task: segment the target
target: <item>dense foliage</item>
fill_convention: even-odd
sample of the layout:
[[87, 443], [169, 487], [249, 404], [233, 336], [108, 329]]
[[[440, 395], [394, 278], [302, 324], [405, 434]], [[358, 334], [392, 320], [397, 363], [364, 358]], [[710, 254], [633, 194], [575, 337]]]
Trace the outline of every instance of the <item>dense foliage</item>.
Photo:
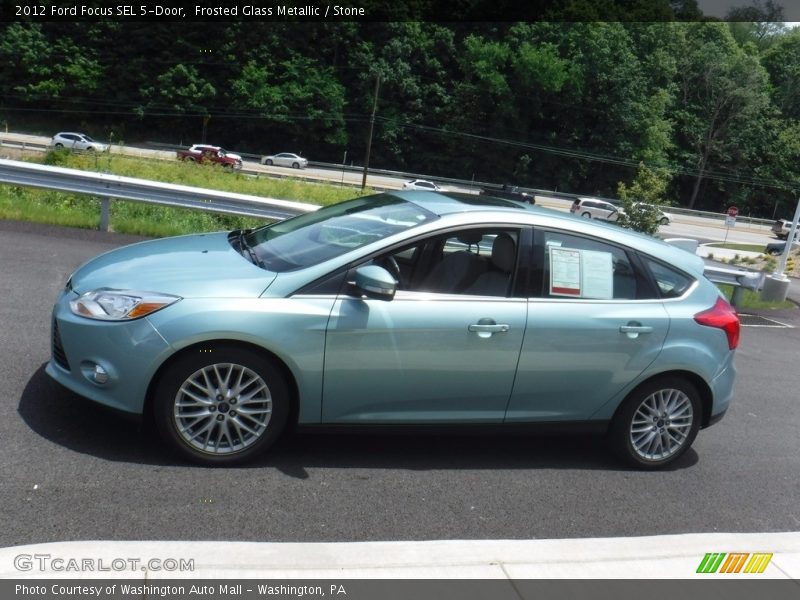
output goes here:
[[190, 144], [206, 140], [235, 150], [263, 154], [288, 150], [322, 161], [362, 163], [377, 84], [378, 97], [371, 165], [422, 174], [616, 197], [622, 182], [630, 195], [641, 164], [664, 178], [664, 197], [674, 204], [719, 211], [735, 203], [742, 215], [786, 217], [792, 213], [800, 165], [800, 31], [740, 22], [590, 22], [446, 23], [397, 21], [381, 23], [340, 22], [256, 23], [0, 23], [0, 128], [31, 131], [82, 130], [102, 140]]

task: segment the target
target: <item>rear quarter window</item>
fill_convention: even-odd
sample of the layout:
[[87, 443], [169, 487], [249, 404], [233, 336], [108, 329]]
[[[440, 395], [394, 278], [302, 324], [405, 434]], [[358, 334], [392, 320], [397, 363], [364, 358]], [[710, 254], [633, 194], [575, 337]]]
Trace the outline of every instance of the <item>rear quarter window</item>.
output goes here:
[[658, 290], [662, 298], [676, 298], [684, 295], [694, 281], [691, 277], [673, 268], [644, 256], [644, 262], [651, 274], [656, 284]]

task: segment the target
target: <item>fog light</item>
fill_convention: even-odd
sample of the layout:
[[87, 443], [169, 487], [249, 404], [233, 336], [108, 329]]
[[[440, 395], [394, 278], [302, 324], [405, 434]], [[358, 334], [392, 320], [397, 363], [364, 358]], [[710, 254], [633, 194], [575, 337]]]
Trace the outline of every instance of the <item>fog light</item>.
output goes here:
[[92, 373], [92, 378], [96, 384], [105, 384], [108, 380], [108, 374], [104, 368], [99, 365], [95, 365], [94, 369]]
[[96, 362], [87, 360], [80, 363], [81, 374], [90, 382], [96, 385], [104, 385], [108, 383], [112, 380], [113, 370], [109, 371], [109, 368], [102, 366]]

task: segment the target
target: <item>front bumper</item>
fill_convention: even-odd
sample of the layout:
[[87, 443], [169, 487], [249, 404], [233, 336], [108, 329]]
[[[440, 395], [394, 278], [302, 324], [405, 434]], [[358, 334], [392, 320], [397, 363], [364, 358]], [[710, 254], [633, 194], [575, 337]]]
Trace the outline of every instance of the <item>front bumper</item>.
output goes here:
[[[125, 322], [102, 322], [74, 315], [69, 308], [69, 301], [78, 296], [72, 292], [65, 290], [59, 297], [53, 309], [51, 344], [51, 359], [46, 368], [48, 375], [67, 388], [78, 394], [115, 410], [138, 415], [142, 414], [148, 385], [160, 364], [170, 351], [170, 347], [146, 318]], [[101, 384], [92, 375], [98, 365], [107, 376]]]

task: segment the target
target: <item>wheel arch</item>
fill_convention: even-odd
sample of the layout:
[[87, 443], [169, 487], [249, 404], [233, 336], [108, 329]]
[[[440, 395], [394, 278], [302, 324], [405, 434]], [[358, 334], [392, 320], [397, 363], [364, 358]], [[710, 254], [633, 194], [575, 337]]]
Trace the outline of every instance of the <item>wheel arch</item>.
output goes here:
[[144, 418], [151, 422], [153, 418], [153, 409], [154, 395], [159, 379], [167, 368], [177, 360], [184, 356], [203, 348], [222, 346], [236, 347], [253, 352], [270, 361], [284, 378], [289, 391], [290, 405], [287, 426], [293, 426], [297, 423], [299, 415], [299, 388], [295, 377], [291, 369], [279, 356], [265, 348], [254, 343], [233, 339], [212, 339], [198, 342], [182, 348], [168, 357], [157, 369], [151, 378], [146, 391], [143, 412]]
[[704, 379], [695, 373], [685, 370], [672, 370], [658, 373], [653, 375], [642, 381], [627, 393], [614, 412], [612, 418], [609, 422], [614, 421], [624, 405], [626, 400], [644, 386], [649, 384], [654, 381], [662, 378], [675, 377], [683, 378], [693, 385], [700, 395], [700, 400], [702, 411], [700, 426], [701, 430], [709, 426], [713, 404], [713, 394], [711, 388]]

